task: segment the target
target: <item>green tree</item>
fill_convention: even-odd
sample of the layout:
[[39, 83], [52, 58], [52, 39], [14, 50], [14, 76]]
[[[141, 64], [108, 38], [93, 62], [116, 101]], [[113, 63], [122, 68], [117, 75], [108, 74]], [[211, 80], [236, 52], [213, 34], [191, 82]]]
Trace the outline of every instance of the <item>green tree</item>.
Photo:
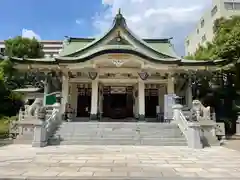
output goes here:
[[11, 91], [17, 88], [24, 87], [25, 84], [31, 84], [33, 77], [36, 77], [37, 75], [33, 73], [27, 72], [26, 73], [17, 71], [14, 67], [11, 61], [11, 57], [26, 58], [40, 58], [44, 56], [42, 44], [35, 39], [24, 38], [19, 36], [9, 39], [5, 41], [5, 55], [10, 59], [1, 60], [0, 63], [0, 102], [3, 104], [0, 104], [0, 115], [7, 116], [11, 116], [16, 114], [19, 109], [21, 96], [18, 94]]
[[218, 19], [214, 22], [213, 29], [215, 34], [213, 39], [212, 42], [208, 42], [203, 45], [199, 46], [199, 47], [194, 54], [189, 57], [189, 56], [186, 57], [187, 59], [192, 58], [190, 59], [203, 60], [221, 59], [225, 59], [231, 62], [236, 62], [239, 60], [240, 56], [240, 16], [233, 16], [233, 17], [226, 19], [228, 18], [222, 18]]
[[19, 36], [17, 36], [17, 37], [9, 39], [5, 41], [5, 55], [9, 56], [9, 57], [28, 58], [40, 58], [44, 56], [43, 47], [41, 43], [37, 41], [38, 40], [34, 38], [32, 39], [26, 38]]
[[[232, 110], [235, 110], [235, 112], [240, 111], [240, 66], [239, 62], [240, 56], [240, 16], [234, 16], [230, 18], [223, 18], [217, 19], [214, 23], [213, 27], [214, 35], [212, 42], [208, 42], [204, 45], [199, 47], [197, 50], [190, 58], [200, 60], [207, 59], [205, 60], [214, 59], [225, 59], [227, 64], [231, 64], [234, 65], [227, 69], [224, 68], [218, 75], [221, 74], [218, 79], [218, 83], [222, 85], [215, 93], [216, 99], [224, 99], [224, 105], [221, 107], [219, 107], [219, 112], [223, 112], [229, 117], [231, 116], [233, 124], [236, 119]], [[235, 101], [235, 106], [231, 106], [234, 104]], [[221, 103], [215, 103], [219, 105]], [[234, 133], [232, 129], [231, 131]]]
[[[33, 38], [33, 39], [21, 37], [22, 36], [18, 36], [13, 38], [12, 38], [5, 41], [5, 55], [11, 58], [11, 57], [26, 58], [41, 58], [44, 56], [43, 47], [41, 43], [36, 40], [38, 39]], [[36, 84], [36, 82], [33, 82], [34, 77], [37, 77], [37, 74], [28, 72], [26, 73], [22, 72], [18, 72], [17, 70], [13, 68], [13, 66], [12, 62], [8, 60], [4, 60], [2, 66], [4, 70], [5, 82], [6, 87], [11, 90], [14, 89], [22, 87], [26, 84]]]

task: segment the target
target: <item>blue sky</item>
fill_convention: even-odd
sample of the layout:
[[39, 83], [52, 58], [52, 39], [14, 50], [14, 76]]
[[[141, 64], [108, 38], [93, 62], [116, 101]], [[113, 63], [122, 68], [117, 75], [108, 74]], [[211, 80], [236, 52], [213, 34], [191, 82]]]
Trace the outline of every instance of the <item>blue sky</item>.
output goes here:
[[190, 33], [199, 19], [203, 11], [209, 4], [210, 0], [173, 0], [169, 1], [157, 0], [1, 0], [1, 13], [0, 20], [1, 24], [0, 33], [0, 39], [5, 39], [19, 35], [22, 35], [28, 37], [35, 36], [43, 40], [60, 40], [64, 39], [64, 36], [85, 37], [93, 37], [104, 33], [110, 26], [118, 8], [121, 8], [129, 26], [136, 34], [142, 37], [159, 38], [174, 37], [173, 43], [180, 54], [183, 54], [184, 50], [183, 46], [185, 37]]
[[69, 1], [61, 0], [1, 0], [1, 12], [0, 21], [2, 25], [0, 29], [0, 39], [6, 39], [10, 36], [22, 35], [22, 29], [32, 30], [33, 31], [40, 35], [41, 39], [63, 39], [63, 37], [67, 35], [72, 36], [80, 36], [87, 37], [92, 35], [96, 32], [92, 25], [92, 17], [94, 17], [95, 13], [100, 11], [104, 8], [100, 0], [67, 0]]

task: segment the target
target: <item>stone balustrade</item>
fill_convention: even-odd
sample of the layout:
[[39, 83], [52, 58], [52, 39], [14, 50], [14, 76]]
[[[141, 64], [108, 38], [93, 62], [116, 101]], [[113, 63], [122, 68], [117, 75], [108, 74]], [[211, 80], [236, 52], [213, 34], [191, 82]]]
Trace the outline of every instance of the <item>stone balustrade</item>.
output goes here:
[[199, 123], [195, 123], [187, 121], [187, 120], [183, 114], [182, 109], [183, 106], [179, 104], [176, 104], [173, 106], [174, 120], [172, 123], [177, 123], [180, 129], [184, 135], [187, 141], [188, 147], [191, 148], [195, 149], [199, 149], [203, 148], [203, 146], [201, 142], [200, 131], [200, 127]]
[[202, 148], [207, 146], [218, 145], [220, 144], [218, 140], [217, 141], [216, 133], [215, 128], [216, 130], [216, 123], [215, 119], [212, 119], [210, 112], [210, 107], [206, 108], [202, 105], [200, 101], [195, 100], [194, 102], [193, 100], [193, 107], [191, 110], [191, 114], [190, 118], [187, 119], [184, 115], [182, 110], [183, 106], [179, 104], [177, 104], [173, 106], [174, 112], [174, 122], [178, 125], [185, 137], [188, 143], [188, 147], [196, 149]]
[[23, 140], [28, 140], [33, 143], [32, 144], [33, 147], [43, 147], [47, 145], [48, 140], [55, 132], [58, 127], [61, 123], [60, 106], [61, 105], [57, 103], [51, 106], [42, 106], [37, 108], [41, 109], [39, 108], [44, 108], [44, 114], [41, 115], [41, 118], [37, 110], [35, 114], [32, 114], [34, 115], [28, 113], [29, 109], [29, 107], [25, 107], [25, 109], [21, 109], [19, 112], [19, 120], [14, 123], [14, 126], [12, 123], [11, 129], [14, 127], [15, 129], [14, 130], [17, 135], [16, 140], [20, 139]]
[[[38, 120], [35, 125], [34, 132], [34, 136], [33, 141], [32, 143], [33, 147], [43, 147], [47, 145], [49, 139], [55, 132], [57, 128], [61, 123], [60, 106], [60, 104], [56, 104], [51, 107], [52, 109], [52, 111], [51, 115], [50, 116], [46, 116], [44, 120], [38, 119]], [[47, 112], [51, 112], [51, 111], [45, 111]], [[48, 108], [47, 106], [46, 109]]]

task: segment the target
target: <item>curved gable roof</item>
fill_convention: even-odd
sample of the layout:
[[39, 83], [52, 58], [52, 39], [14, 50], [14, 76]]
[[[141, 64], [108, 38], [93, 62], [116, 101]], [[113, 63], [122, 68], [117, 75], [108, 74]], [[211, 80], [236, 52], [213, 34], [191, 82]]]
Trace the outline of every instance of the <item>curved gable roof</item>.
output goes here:
[[100, 47], [106, 49], [111, 47], [105, 42], [110, 40], [114, 34], [115, 37], [119, 32], [119, 37], [125, 41], [125, 44], [115, 44], [124, 49], [127, 49], [126, 42], [133, 46], [136, 50], [144, 52], [147, 56], [162, 60], [166, 59], [167, 62], [169, 59], [174, 60], [172, 59], [178, 60], [180, 59], [176, 54], [169, 39], [142, 39], [137, 37], [127, 26], [125, 19], [120, 12], [116, 16], [114, 20], [113, 27], [103, 36], [97, 39], [89, 38], [68, 38], [61, 53], [60, 52], [60, 57], [57, 57], [58, 60], [64, 60], [68, 57], [69, 61], [78, 59], [77, 57], [85, 56], [85, 54], [91, 54], [90, 52], [94, 53]]

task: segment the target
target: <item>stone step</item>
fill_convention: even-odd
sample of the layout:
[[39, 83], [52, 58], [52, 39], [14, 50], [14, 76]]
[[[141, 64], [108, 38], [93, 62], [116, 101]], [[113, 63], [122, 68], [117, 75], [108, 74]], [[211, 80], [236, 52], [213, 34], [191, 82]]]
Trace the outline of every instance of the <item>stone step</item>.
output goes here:
[[65, 137], [73, 137], [71, 136], [80, 137], [101, 137], [105, 138], [110, 137], [123, 137], [121, 138], [128, 137], [146, 137], [150, 138], [167, 137], [178, 137], [182, 135], [181, 133], [173, 133], [157, 134], [158, 135], [154, 134], [134, 134], [118, 133], [119, 134], [115, 133], [111, 134], [107, 133], [91, 134], [90, 133], [88, 134], [76, 134], [78, 133], [70, 134], [66, 134], [59, 132], [55, 133]]
[[95, 139], [97, 140], [91, 139], [80, 140], [76, 139], [71, 139], [65, 140], [67, 139], [61, 139], [62, 141], [75, 142], [90, 142], [94, 143], [103, 142], [107, 143], [110, 142], [118, 143], [118, 144], [122, 142], [129, 142], [144, 143], [148, 143], [149, 145], [149, 143], [153, 144], [151, 143], [164, 142], [162, 143], [171, 142], [171, 143], [178, 142], [187, 142], [183, 139], [175, 140], [165, 140], [161, 139], [153, 141], [154, 140], [143, 140], [127, 139], [120, 140], [112, 139]]
[[[126, 138], [112, 137], [104, 138], [96, 137], [97, 138], [88, 137], [90, 138], [86, 137], [82, 137], [78, 138], [73, 136], [74, 137], [68, 137], [60, 136], [61, 139], [68, 140], [72, 140], [72, 139], [81, 141], [82, 140], [150, 140], [154, 141], [161, 140], [170, 140], [168, 141], [175, 140], [186, 140], [182, 137], [175, 137], [177, 138], [168, 137], [160, 138], [162, 137], [156, 138], [148, 138], [142, 137], [144, 138], [138, 137], [132, 137]], [[56, 137], [52, 137], [52, 138], [56, 138], [59, 136], [54, 136]]]
[[136, 123], [102, 122], [64, 122], [53, 137], [50, 139], [49, 144], [55, 144], [59, 140], [59, 144], [72, 145], [140, 145], [163, 146], [186, 146], [186, 141], [177, 125], [168, 123], [164, 124], [158, 123], [140, 123], [136, 122]]
[[111, 132], [106, 132], [92, 131], [84, 132], [76, 131], [78, 132], [69, 131], [73, 133], [70, 133], [64, 132], [57, 130], [56, 134], [57, 133], [62, 133], [60, 134], [65, 135], [67, 136], [72, 134], [81, 135], [91, 135], [95, 136], [98, 135], [96, 136], [107, 135], [119, 135], [134, 136], [138, 135], [147, 136], [163, 136], [172, 134], [173, 135], [179, 135], [183, 134], [179, 131], [167, 132], [160, 132], [156, 133], [146, 132], [145, 133], [141, 132], [113, 132], [115, 131]]
[[117, 142], [115, 141], [84, 141], [78, 142], [80, 141], [63, 141], [59, 143], [62, 145], [131, 145], [148, 146], [187, 146], [186, 142], [177, 142], [179, 141], [171, 142], [144, 142], [126, 141]]

